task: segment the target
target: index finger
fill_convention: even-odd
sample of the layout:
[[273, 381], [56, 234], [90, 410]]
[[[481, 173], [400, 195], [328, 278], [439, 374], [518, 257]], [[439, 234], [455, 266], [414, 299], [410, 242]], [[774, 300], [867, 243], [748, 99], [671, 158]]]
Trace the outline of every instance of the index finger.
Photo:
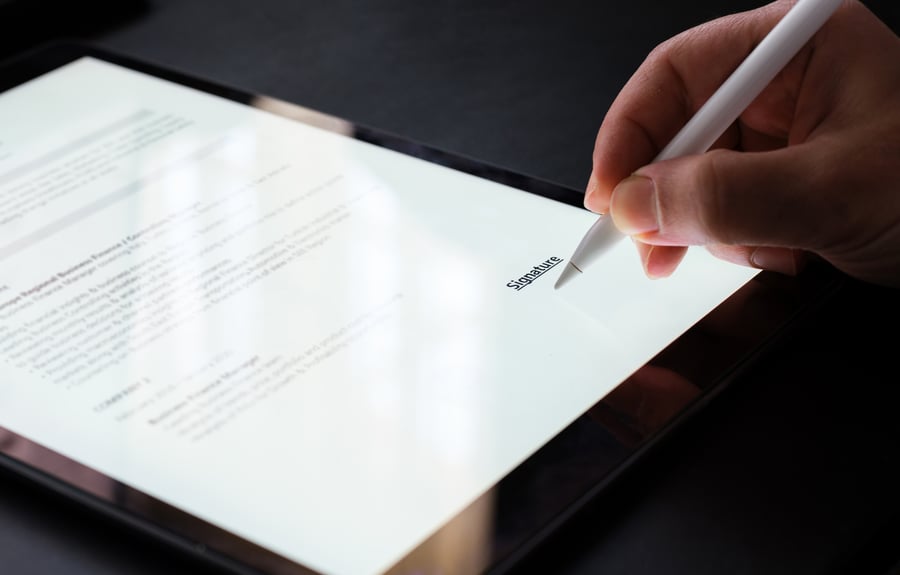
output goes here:
[[[587, 195], [592, 195], [591, 207], [605, 213], [609, 208], [609, 199], [613, 189], [620, 181], [651, 161], [788, 10], [793, 2], [784, 0], [750, 11], [723, 17], [687, 30], [656, 47], [627, 82], [611, 105], [599, 129], [594, 148], [592, 173], [587, 188]], [[724, 139], [733, 138], [727, 131]]]

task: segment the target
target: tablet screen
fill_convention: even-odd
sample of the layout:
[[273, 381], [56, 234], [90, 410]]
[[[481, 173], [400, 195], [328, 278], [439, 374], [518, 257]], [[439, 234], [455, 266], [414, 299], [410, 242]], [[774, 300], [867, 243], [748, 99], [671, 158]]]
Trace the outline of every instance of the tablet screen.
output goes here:
[[[83, 56], [0, 93], [0, 425], [41, 453], [75, 465], [98, 482], [67, 480], [112, 501], [107, 480], [272, 554], [267, 564], [333, 574], [386, 573], [465, 511], [481, 520], [469, 521], [460, 547], [476, 571], [490, 563], [491, 489], [607, 394], [754, 277], [757, 271], [725, 263], [692, 249], [676, 273], [662, 282], [646, 279], [630, 241], [622, 241], [589, 271], [558, 291], [552, 287], [567, 258], [596, 216], [579, 207], [366, 141], [351, 124], [312, 113], [306, 118], [267, 98], [237, 101], [95, 56]], [[28, 449], [11, 447], [5, 453], [29, 463]], [[44, 472], [66, 476], [49, 463]]]

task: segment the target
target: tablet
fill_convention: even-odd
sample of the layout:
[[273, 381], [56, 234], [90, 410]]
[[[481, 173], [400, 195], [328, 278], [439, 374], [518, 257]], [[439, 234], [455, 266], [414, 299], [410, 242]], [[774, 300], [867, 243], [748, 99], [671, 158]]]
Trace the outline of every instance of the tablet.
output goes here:
[[569, 255], [596, 216], [583, 209], [579, 192], [269, 97], [240, 91], [88, 46], [60, 43], [5, 64], [0, 73], [0, 444], [4, 466], [236, 572], [345, 574], [498, 572], [506, 569], [704, 405], [807, 309], [833, 291], [837, 278], [829, 269], [813, 266], [793, 279], [721, 262], [700, 249], [691, 249], [674, 276], [648, 281], [629, 241], [621, 241], [589, 271], [557, 291], [553, 286]]

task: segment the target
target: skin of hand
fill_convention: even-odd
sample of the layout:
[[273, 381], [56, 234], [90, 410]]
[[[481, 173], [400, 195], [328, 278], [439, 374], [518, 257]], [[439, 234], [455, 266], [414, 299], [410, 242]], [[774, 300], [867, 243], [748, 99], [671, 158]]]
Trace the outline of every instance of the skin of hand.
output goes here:
[[672, 275], [690, 245], [701, 245], [723, 260], [794, 275], [809, 257], [821, 258], [848, 275], [870, 283], [900, 287], [900, 38], [857, 0], [847, 0], [705, 154], [649, 163], [793, 5], [791, 0], [778, 0], [761, 8], [717, 19], [682, 33], [656, 47], [622, 89], [605, 116], [596, 138], [592, 170], [585, 196], [585, 207], [597, 213], [610, 213], [616, 226], [635, 241], [646, 275], [654, 278]]

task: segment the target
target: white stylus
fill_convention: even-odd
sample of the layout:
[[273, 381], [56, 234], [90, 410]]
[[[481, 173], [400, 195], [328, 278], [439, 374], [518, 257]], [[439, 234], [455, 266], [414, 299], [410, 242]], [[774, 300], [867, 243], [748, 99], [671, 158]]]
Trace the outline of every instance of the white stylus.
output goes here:
[[[705, 153], [709, 148], [809, 40], [839, 6], [843, 0], [799, 0], [765, 37], [721, 86], [656, 157], [654, 162], [691, 154]], [[610, 216], [606, 215], [598, 218], [578, 245], [554, 286], [556, 290], [576, 275], [581, 273], [611, 247], [624, 237], [615, 226]]]

